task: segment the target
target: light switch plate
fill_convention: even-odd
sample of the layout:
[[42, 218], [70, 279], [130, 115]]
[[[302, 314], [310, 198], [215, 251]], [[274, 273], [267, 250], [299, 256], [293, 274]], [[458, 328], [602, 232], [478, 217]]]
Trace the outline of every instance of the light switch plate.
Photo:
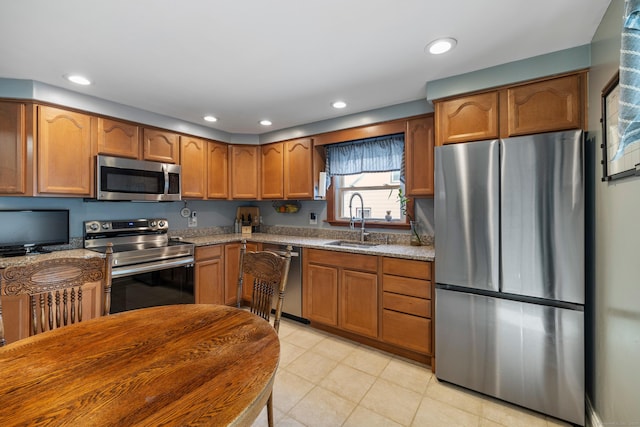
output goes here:
[[309, 224], [312, 225], [317, 225], [317, 215], [313, 212], [312, 211], [309, 215]]

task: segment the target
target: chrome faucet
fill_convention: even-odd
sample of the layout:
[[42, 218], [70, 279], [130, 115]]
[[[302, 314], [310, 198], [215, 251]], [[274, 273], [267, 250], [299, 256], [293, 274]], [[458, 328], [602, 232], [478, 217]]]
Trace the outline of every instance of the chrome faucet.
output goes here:
[[360, 193], [356, 192], [352, 194], [349, 202], [350, 218], [350, 228], [354, 230], [354, 217], [352, 213], [352, 202], [354, 197], [359, 196], [361, 203], [361, 224], [360, 241], [363, 242], [365, 241], [365, 237], [368, 233], [365, 232], [365, 225], [364, 208], [364, 204], [363, 199]]

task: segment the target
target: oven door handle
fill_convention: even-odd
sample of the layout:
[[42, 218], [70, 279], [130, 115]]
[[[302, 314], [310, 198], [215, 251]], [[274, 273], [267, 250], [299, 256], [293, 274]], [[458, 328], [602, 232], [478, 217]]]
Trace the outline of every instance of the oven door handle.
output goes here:
[[112, 278], [118, 278], [148, 272], [161, 270], [183, 266], [193, 266], [194, 262], [194, 257], [188, 257], [186, 258], [182, 258], [175, 260], [164, 260], [134, 265], [112, 268]]

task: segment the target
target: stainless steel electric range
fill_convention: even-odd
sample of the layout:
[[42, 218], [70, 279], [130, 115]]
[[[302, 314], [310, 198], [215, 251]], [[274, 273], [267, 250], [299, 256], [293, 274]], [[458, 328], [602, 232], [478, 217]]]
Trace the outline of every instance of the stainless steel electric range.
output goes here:
[[165, 218], [114, 220], [93, 220], [84, 222], [84, 248], [94, 251], [104, 253], [108, 242], [113, 243], [113, 248], [111, 313], [159, 305], [194, 303], [195, 299], [194, 294], [193, 268], [194, 262], [194, 244], [171, 240], [168, 235], [169, 225]]

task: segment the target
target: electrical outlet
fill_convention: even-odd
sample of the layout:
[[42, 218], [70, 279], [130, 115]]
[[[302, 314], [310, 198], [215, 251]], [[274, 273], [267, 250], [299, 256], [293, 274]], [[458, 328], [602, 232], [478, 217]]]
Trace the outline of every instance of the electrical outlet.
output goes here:
[[192, 211], [190, 216], [188, 219], [188, 227], [197, 227], [197, 216], [196, 211]]
[[317, 215], [313, 212], [312, 211], [309, 215], [309, 224], [313, 225], [317, 225]]

